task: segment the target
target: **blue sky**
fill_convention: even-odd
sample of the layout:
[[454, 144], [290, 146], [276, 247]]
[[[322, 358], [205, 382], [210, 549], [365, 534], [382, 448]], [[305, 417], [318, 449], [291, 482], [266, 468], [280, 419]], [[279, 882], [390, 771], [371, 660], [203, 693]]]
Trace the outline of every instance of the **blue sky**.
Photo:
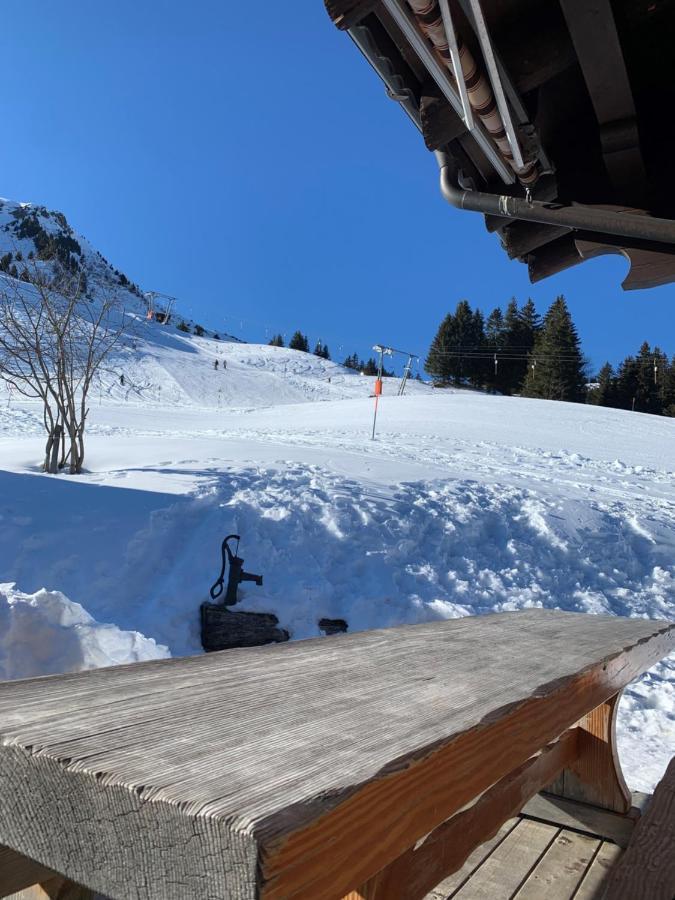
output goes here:
[[176, 295], [186, 316], [253, 341], [298, 328], [328, 343], [335, 357], [367, 352], [379, 340], [423, 355], [442, 316], [464, 297], [487, 312], [496, 305], [531, 296], [542, 313], [559, 292], [567, 297], [587, 354], [596, 365], [634, 352], [644, 338], [674, 353], [675, 285], [646, 292], [622, 292], [619, 285], [628, 264], [617, 256], [595, 260], [532, 287], [523, 264], [509, 262], [479, 215], [452, 210], [439, 196], [435, 162], [406, 116], [384, 93], [382, 85], [347, 37], [333, 29], [320, 0], [237, 5], [209, 0], [96, 3], [23, 0], [4, 7], [1, 68], [4, 132], [0, 148], [0, 195], [62, 209], [73, 226], [142, 287]]

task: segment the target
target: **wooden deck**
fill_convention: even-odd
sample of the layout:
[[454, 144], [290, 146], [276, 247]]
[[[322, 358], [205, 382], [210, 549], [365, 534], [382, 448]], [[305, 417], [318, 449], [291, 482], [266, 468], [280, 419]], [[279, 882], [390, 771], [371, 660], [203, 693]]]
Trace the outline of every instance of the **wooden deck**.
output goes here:
[[611, 840], [592, 834], [566, 828], [556, 823], [544, 822], [521, 815], [507, 821], [493, 838], [475, 850], [460, 870], [446, 879], [427, 896], [426, 900], [531, 900], [600, 900], [604, 891], [609, 873], [622, 854], [622, 848]]

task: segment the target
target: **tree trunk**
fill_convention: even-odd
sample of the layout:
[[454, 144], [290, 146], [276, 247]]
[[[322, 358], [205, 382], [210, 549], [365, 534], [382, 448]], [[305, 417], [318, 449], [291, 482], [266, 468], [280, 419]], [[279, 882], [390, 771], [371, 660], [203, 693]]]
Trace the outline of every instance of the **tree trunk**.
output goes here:
[[70, 446], [70, 474], [79, 474], [78, 465], [79, 456], [77, 442], [77, 429], [71, 427], [69, 430]]
[[57, 423], [54, 427], [49, 436], [46, 447], [44, 469], [47, 473], [54, 474], [58, 472], [59, 453], [63, 429], [61, 425]]

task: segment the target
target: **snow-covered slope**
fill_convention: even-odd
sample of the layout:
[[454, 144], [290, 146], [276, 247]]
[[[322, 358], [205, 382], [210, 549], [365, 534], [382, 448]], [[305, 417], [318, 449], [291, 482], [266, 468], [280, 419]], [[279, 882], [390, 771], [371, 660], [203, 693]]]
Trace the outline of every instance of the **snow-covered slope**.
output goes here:
[[[608, 614], [675, 618], [675, 421], [594, 407], [430, 389], [416, 384], [416, 392], [399, 399], [389, 384], [381, 401], [377, 441], [370, 441], [372, 380], [342, 372], [328, 383], [325, 369], [312, 359], [299, 360], [293, 373], [282, 368], [295, 354], [252, 345], [203, 346], [193, 338], [194, 352], [158, 350], [159, 384], [173, 351], [172, 383], [180, 386], [181, 403], [104, 396], [93, 404], [86, 475], [77, 480], [36, 474], [43, 444], [37, 407], [5, 401], [0, 411], [0, 578], [22, 592], [61, 591], [96, 620], [121, 629], [121, 647], [141, 647], [136, 632], [148, 639], [145, 655], [199, 653], [198, 609], [219, 569], [219, 543], [226, 533], [240, 532], [247, 569], [264, 574], [264, 588], [244, 586], [242, 608], [274, 612], [295, 639], [317, 634], [320, 617], [343, 617], [351, 630], [537, 605]], [[632, 786], [649, 788], [675, 746], [675, 661], [665, 661], [628, 692], [621, 709], [622, 747]], [[48, 655], [22, 659], [21, 673], [54, 670]], [[209, 368], [208, 358], [220, 348], [229, 365], [225, 371]], [[310, 402], [340, 391], [344, 399]], [[229, 378], [227, 401], [217, 399]], [[202, 403], [190, 406], [186, 398], [197, 395]], [[305, 402], [289, 403], [295, 390]]]
[[[274, 612], [294, 639], [317, 635], [320, 617], [346, 618], [350, 630], [536, 606], [605, 614], [675, 618], [675, 420], [589, 406], [490, 396], [467, 391], [437, 391], [414, 381], [400, 398], [397, 379], [386, 380], [379, 413], [377, 440], [371, 441], [373, 380], [306, 353], [192, 335], [145, 320], [143, 299], [102, 260], [92, 268], [86, 247], [88, 289], [123, 289], [137, 309], [134, 331], [92, 393], [84, 477], [44, 476], [38, 469], [44, 446], [40, 408], [0, 390], [0, 677], [15, 677], [199, 651], [198, 610], [218, 572], [221, 539], [238, 532], [247, 569], [264, 575], [264, 588], [244, 585], [241, 608]], [[621, 751], [632, 788], [650, 789], [675, 749], [675, 659], [661, 663], [626, 692], [620, 711]], [[14, 224], [25, 220], [6, 205], [0, 212], [0, 241], [20, 239]], [[38, 214], [41, 224], [65, 228], [56, 215]]]

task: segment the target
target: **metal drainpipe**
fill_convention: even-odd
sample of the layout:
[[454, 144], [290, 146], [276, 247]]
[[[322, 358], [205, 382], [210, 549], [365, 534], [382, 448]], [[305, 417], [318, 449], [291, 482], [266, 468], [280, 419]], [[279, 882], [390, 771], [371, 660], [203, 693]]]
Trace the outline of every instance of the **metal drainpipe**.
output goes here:
[[574, 229], [617, 235], [623, 237], [669, 244], [675, 244], [675, 220], [655, 218], [649, 216], [605, 210], [576, 204], [564, 205], [464, 189], [457, 186], [457, 167], [449, 155], [441, 151], [434, 151], [440, 170], [440, 182], [441, 192], [446, 201], [455, 207], [514, 220], [532, 221], [545, 224], [564, 226]]

